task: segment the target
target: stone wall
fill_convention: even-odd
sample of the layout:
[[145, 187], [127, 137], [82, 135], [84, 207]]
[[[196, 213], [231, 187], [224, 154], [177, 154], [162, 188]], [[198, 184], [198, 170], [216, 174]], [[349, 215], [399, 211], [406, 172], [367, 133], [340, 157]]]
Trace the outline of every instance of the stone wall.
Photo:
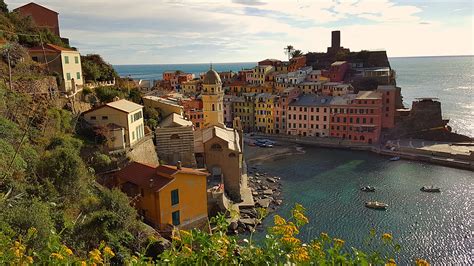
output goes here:
[[48, 94], [55, 95], [59, 93], [59, 89], [57, 85], [56, 78], [51, 76], [45, 77], [40, 79], [34, 80], [22, 80], [13, 82], [12, 86], [14, 90], [19, 92], [33, 94]]
[[164, 161], [168, 164], [175, 165], [179, 161], [181, 161], [183, 166], [188, 167], [196, 167], [196, 160], [194, 156], [194, 135], [192, 127], [174, 127], [172, 128], [157, 128], [155, 132], [156, 132], [156, 150], [158, 155], [160, 159]]
[[157, 154], [155, 148], [153, 141], [151, 137], [145, 137], [145, 140], [141, 141], [133, 146], [133, 148], [127, 153], [127, 157], [132, 161], [154, 165], [158, 165], [159, 163], [159, 159]]

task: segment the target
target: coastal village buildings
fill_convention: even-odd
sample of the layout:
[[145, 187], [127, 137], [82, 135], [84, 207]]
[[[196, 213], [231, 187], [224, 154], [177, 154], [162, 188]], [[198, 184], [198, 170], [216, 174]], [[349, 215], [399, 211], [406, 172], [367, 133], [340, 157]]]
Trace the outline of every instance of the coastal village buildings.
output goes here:
[[183, 115], [184, 111], [184, 109], [182, 105], [181, 105], [176, 101], [171, 99], [149, 95], [150, 96], [144, 96], [142, 99], [145, 107], [152, 108], [158, 110], [161, 117], [164, 118], [174, 113], [178, 114]]
[[110, 150], [121, 150], [132, 147], [145, 137], [143, 114], [143, 106], [126, 100], [118, 100], [89, 110], [83, 113], [84, 120], [94, 127], [99, 127], [103, 128], [102, 132], [106, 132], [105, 136], [107, 139], [107, 145]]
[[33, 61], [35, 61], [42, 65], [51, 72], [59, 73], [61, 79], [60, 86], [65, 93], [74, 93], [81, 88], [84, 84], [82, 72], [81, 60], [80, 53], [77, 51], [72, 49], [66, 48], [51, 44], [46, 44], [42, 47], [40, 46], [29, 48], [28, 52]]
[[207, 194], [207, 173], [195, 169], [183, 167], [179, 164], [175, 166], [165, 165], [156, 166], [133, 162], [114, 174], [117, 182], [116, 186], [120, 187], [132, 200], [132, 203], [147, 223], [163, 232], [164, 231], [170, 233], [173, 226], [183, 229], [204, 228], [208, 225]]
[[302, 95], [293, 102], [289, 104], [288, 111], [288, 117], [287, 134], [292, 135], [306, 136], [325, 137], [329, 136], [330, 104], [332, 100], [332, 96]]
[[[332, 32], [332, 42], [326, 53], [311, 53], [293, 58], [286, 62], [275, 59], [267, 59], [260, 61], [253, 69], [244, 69], [236, 73], [229, 71], [218, 73], [220, 81], [219, 86], [209, 81], [209, 72], [201, 75], [201, 79], [183, 83], [183, 93], [197, 97], [193, 100], [184, 100], [179, 103], [184, 106], [184, 118], [191, 122], [195, 129], [204, 130], [221, 124], [231, 128], [238, 117], [241, 129], [246, 132], [257, 132], [267, 134], [284, 134], [301, 136], [342, 139], [356, 143], [378, 143], [383, 136], [381, 131], [393, 129], [402, 107], [400, 89], [394, 85], [394, 72], [390, 67], [385, 52], [377, 51], [352, 52], [340, 45], [340, 32]], [[164, 79], [171, 80], [177, 72], [164, 73]]]

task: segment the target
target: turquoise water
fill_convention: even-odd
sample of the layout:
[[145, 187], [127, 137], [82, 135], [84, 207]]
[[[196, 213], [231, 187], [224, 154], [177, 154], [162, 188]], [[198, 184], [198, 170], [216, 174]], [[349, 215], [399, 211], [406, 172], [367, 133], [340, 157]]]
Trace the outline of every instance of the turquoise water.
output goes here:
[[[402, 94], [407, 107], [411, 106], [412, 99], [418, 97], [437, 97], [441, 99], [444, 116], [451, 119], [450, 124], [456, 132], [474, 137], [474, 90], [473, 86], [474, 72], [474, 56], [464, 56], [462, 57], [432, 57], [390, 58], [391, 65], [397, 72], [397, 84], [402, 87]], [[170, 64], [168, 65], [116, 65], [114, 67], [121, 76], [130, 76], [136, 79], [140, 79], [157, 80], [162, 78], [162, 72], [168, 70], [180, 70], [196, 74], [209, 70], [209, 64]], [[223, 64], [212, 64], [217, 71], [237, 71], [243, 68], [250, 68], [256, 65], [256, 63], [227, 63]]]
[[[391, 162], [386, 158], [371, 153], [317, 148], [306, 148], [306, 153], [271, 162], [264, 163], [259, 169], [282, 178], [283, 188], [282, 192], [284, 203], [276, 212], [284, 216], [288, 216], [289, 211], [295, 203], [300, 203], [306, 207], [310, 223], [303, 228], [301, 235], [306, 241], [316, 237], [322, 232], [326, 232], [332, 236], [345, 239], [348, 246], [363, 248], [370, 229], [374, 228], [381, 233], [388, 232], [393, 234], [395, 240], [403, 247], [397, 259], [402, 265], [407, 264], [415, 258], [424, 258], [435, 264], [447, 264], [468, 265], [474, 263], [472, 225], [474, 181], [472, 172], [415, 162], [403, 161]], [[387, 211], [372, 210], [364, 207], [364, 201], [375, 200], [390, 204]], [[424, 193], [419, 190], [422, 186], [434, 184], [443, 188], [441, 193]], [[360, 186], [373, 185], [378, 190], [374, 193], [367, 193], [359, 191]], [[264, 221], [268, 224], [274, 220], [270, 217]]]

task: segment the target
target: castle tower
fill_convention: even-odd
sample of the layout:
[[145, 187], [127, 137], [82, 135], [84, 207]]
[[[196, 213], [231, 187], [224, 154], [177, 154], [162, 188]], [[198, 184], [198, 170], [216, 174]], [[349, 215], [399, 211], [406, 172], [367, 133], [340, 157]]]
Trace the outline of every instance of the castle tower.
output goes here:
[[224, 95], [222, 87], [222, 83], [219, 75], [211, 66], [210, 70], [206, 73], [203, 80], [202, 99], [203, 104], [204, 124], [205, 128], [213, 126], [216, 126], [224, 128], [224, 118], [223, 97]]

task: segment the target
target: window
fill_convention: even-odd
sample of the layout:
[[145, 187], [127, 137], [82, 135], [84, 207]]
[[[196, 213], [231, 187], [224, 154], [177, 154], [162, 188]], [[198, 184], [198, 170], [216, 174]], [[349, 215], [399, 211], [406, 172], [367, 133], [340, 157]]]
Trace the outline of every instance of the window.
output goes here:
[[132, 140], [135, 140], [135, 131], [133, 131], [132, 134]]
[[211, 147], [211, 150], [216, 151], [222, 151], [222, 149], [221, 145], [217, 144], [213, 144]]
[[172, 223], [175, 227], [176, 226], [180, 224], [180, 214], [179, 210], [177, 211], [172, 212]]
[[75, 56], [75, 64], [79, 64], [79, 57], [77, 56]]
[[172, 206], [178, 204], [179, 202], [179, 194], [178, 189], [176, 189], [171, 191], [171, 204]]
[[81, 79], [81, 75], [80, 72], [77, 72], [76, 75], [77, 80], [80, 80]]
[[96, 116], [91, 116], [90, 119], [92, 120], [96, 120]]
[[38, 62], [39, 62], [39, 60], [37, 56], [33, 56], [32, 59], [33, 61]]
[[67, 80], [71, 80], [71, 74], [70, 73], [66, 73]]
[[69, 56], [65, 56], [64, 58], [65, 62], [65, 64], [69, 64]]
[[108, 116], [102, 116], [102, 120], [108, 120]]

